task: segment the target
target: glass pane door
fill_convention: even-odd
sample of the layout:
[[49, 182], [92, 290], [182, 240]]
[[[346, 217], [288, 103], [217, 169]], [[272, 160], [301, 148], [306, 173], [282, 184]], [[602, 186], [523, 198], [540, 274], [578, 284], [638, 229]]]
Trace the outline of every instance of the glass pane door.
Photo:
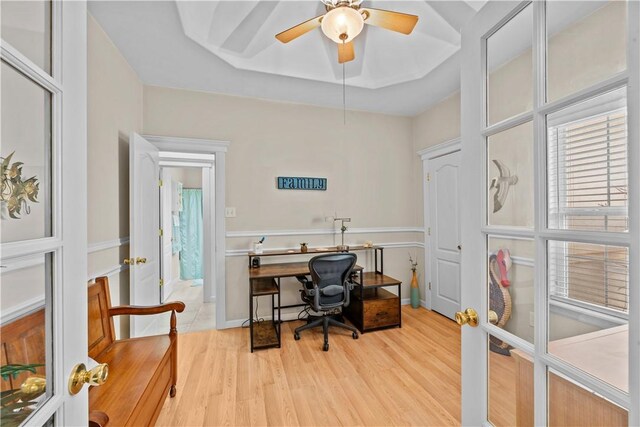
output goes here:
[[[463, 180], [470, 188], [465, 199], [471, 213], [462, 216], [463, 237], [468, 251], [463, 256], [462, 305], [466, 308], [478, 307], [478, 328], [463, 328], [463, 425], [488, 422], [494, 425], [614, 426], [640, 423], [640, 360], [638, 346], [629, 339], [638, 336], [640, 300], [637, 296], [640, 209], [631, 209], [639, 194], [638, 116], [640, 75], [638, 39], [628, 37], [640, 27], [640, 6], [639, 2], [605, 1], [541, 2], [489, 2], [477, 15], [463, 39], [463, 101]], [[470, 388], [482, 386], [487, 392], [480, 408]], [[482, 197], [476, 198], [473, 190], [476, 182], [483, 182]], [[465, 354], [470, 348], [482, 350], [477, 361]], [[459, 317], [470, 325], [473, 311], [467, 310]], [[481, 293], [476, 291], [479, 276], [483, 284]], [[471, 46], [474, 40], [481, 40], [481, 48]], [[483, 375], [475, 374], [471, 367], [482, 369]], [[483, 70], [480, 79], [475, 70]]]
[[0, 387], [2, 394], [0, 405], [0, 422], [1, 426], [87, 425], [87, 391], [72, 397], [67, 388], [68, 375], [75, 363], [86, 362], [87, 343], [86, 290], [86, 194], [84, 166], [86, 162], [86, 52], [82, 49], [87, 33], [82, 23], [86, 22], [86, 4], [81, 2], [22, 1], [1, 1], [0, 6], [0, 100], [0, 124]]

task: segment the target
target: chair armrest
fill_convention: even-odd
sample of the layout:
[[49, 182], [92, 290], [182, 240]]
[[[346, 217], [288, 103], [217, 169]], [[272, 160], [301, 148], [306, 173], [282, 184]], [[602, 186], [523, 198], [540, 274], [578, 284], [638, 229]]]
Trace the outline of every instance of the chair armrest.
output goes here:
[[124, 315], [152, 315], [171, 311], [175, 311], [179, 313], [183, 312], [185, 308], [185, 303], [178, 301], [176, 302], [171, 302], [154, 306], [123, 306], [111, 307], [108, 312], [109, 316]]

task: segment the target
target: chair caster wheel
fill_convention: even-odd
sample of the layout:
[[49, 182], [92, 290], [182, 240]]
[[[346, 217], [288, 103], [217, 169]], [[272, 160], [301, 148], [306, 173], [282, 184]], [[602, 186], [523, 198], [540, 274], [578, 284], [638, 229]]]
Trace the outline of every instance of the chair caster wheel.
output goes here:
[[359, 338], [359, 336], [357, 332], [353, 332], [352, 335], [352, 337], [354, 340]]
[[299, 333], [294, 333], [294, 339], [296, 340], [300, 340], [300, 336]]
[[325, 351], [325, 352], [329, 350], [329, 345], [328, 343], [324, 343], [323, 347], [323, 351]]

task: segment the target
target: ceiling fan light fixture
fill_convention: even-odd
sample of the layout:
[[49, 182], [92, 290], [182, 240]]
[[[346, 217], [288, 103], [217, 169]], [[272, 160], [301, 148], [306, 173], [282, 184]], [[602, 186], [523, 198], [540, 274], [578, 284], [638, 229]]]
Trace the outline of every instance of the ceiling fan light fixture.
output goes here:
[[322, 18], [321, 29], [326, 36], [335, 42], [340, 44], [351, 42], [362, 30], [364, 26], [364, 18], [360, 12], [348, 6], [342, 6], [331, 10]]

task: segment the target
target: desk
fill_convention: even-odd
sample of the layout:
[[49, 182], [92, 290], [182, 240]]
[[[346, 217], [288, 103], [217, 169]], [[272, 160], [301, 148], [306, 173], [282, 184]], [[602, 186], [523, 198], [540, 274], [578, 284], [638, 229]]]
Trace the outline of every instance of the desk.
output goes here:
[[[251, 268], [253, 258], [295, 255], [313, 255], [344, 252], [334, 247], [310, 248], [305, 253], [299, 250], [265, 251], [259, 254], [252, 252], [248, 252], [249, 264], [249, 289], [250, 333], [251, 353], [255, 349], [280, 347], [281, 341], [280, 333], [281, 313], [282, 308], [304, 307], [304, 303], [289, 305], [281, 305], [281, 278], [309, 275], [308, 262], [292, 262], [264, 264], [257, 268]], [[365, 272], [362, 266], [356, 265], [353, 270], [359, 274], [352, 282], [356, 285], [350, 296], [351, 304], [343, 309], [343, 314], [363, 333], [367, 331], [391, 327], [401, 327], [401, 281], [383, 274], [383, 246], [350, 246], [348, 252], [370, 250], [374, 250], [374, 272]], [[271, 322], [254, 322], [254, 297], [271, 296], [272, 312]], [[387, 291], [384, 287], [397, 287], [397, 294]]]
[[[599, 378], [627, 392], [628, 388], [628, 324], [594, 332], [549, 342], [549, 352], [561, 358], [574, 366]], [[549, 378], [549, 425], [611, 426], [628, 424], [628, 415], [625, 410], [586, 389], [560, 376], [550, 373]], [[533, 389], [533, 366], [531, 357], [519, 350], [513, 350], [512, 355], [516, 362], [516, 426], [533, 426], [533, 392], [522, 392]]]
[[[250, 284], [249, 289], [250, 334], [251, 350], [275, 347], [279, 348], [281, 344], [280, 329], [282, 308], [303, 307], [304, 303], [282, 306], [280, 296], [281, 278], [309, 275], [310, 271], [307, 262], [293, 262], [291, 263], [278, 263], [263, 265], [257, 268], [250, 268], [249, 275]], [[271, 322], [254, 322], [254, 297], [271, 296], [272, 318]], [[353, 271], [360, 274], [360, 282], [363, 282], [363, 266], [355, 265]], [[277, 295], [277, 306], [274, 300]]]

